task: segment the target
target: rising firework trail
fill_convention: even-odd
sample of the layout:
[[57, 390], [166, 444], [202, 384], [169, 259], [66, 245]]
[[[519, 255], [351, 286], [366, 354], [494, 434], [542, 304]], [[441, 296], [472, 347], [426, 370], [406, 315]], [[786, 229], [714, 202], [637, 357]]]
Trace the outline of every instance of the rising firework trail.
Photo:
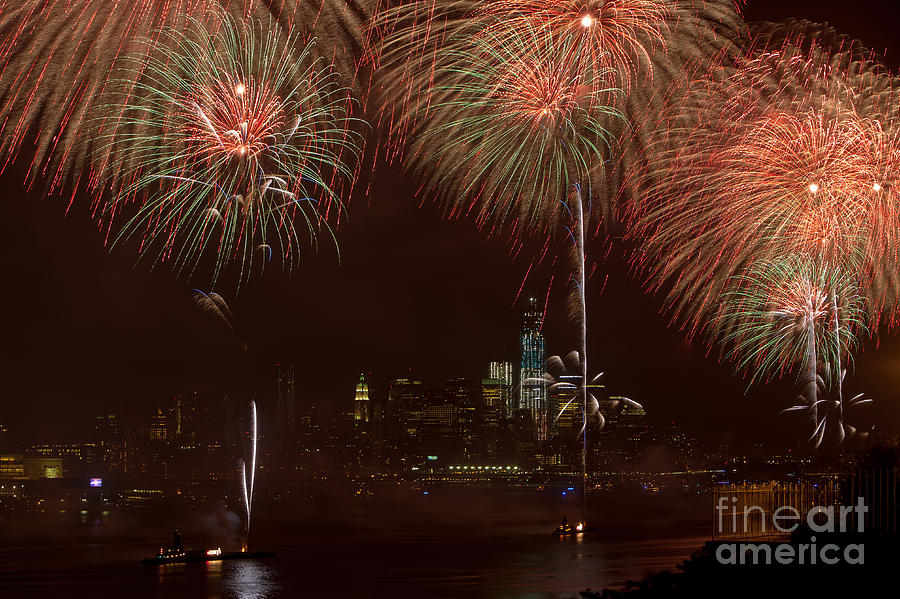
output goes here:
[[249, 537], [256, 467], [257, 451], [257, 413], [255, 401], [251, 401], [250, 425], [249, 438], [250, 443], [249, 476], [247, 462], [242, 460], [240, 466], [243, 501], [245, 506], [246, 519], [242, 541], [242, 552], [248, 552]]
[[574, 233], [576, 266], [577, 270], [577, 292], [579, 313], [581, 356], [581, 379], [582, 385], [581, 394], [583, 401], [582, 454], [581, 458], [582, 474], [583, 508], [583, 522], [587, 527], [587, 454], [588, 380], [587, 326], [586, 279], [585, 240], [585, 209], [583, 205], [582, 190], [577, 183], [574, 187], [574, 206], [575, 228]]
[[[547, 359], [545, 372], [543, 377], [531, 380], [547, 386], [548, 394], [559, 397], [569, 397], [565, 404], [558, 408], [555, 418], [556, 423], [574, 406], [580, 405], [582, 426], [578, 432], [580, 440], [580, 458], [582, 474], [582, 517], [580, 530], [588, 530], [587, 491], [587, 455], [589, 423], [596, 422], [596, 430], [601, 430], [605, 427], [606, 419], [600, 408], [600, 404], [596, 396], [591, 392], [591, 388], [596, 387], [603, 376], [602, 372], [588, 379], [584, 365], [586, 361], [577, 350], [573, 350], [563, 357], [553, 356]], [[622, 405], [644, 409], [639, 403], [624, 397], [620, 397], [607, 403], [609, 410], [618, 410]], [[578, 376], [570, 375], [576, 371]], [[577, 385], [572, 379], [578, 380]]]

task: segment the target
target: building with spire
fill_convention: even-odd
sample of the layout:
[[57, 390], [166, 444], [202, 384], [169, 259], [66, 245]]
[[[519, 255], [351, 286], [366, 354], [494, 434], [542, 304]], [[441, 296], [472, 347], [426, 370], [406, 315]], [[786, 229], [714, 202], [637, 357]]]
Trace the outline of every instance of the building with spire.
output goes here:
[[369, 388], [365, 379], [365, 375], [361, 373], [359, 381], [356, 387], [354, 405], [354, 425], [358, 427], [367, 425], [372, 417], [370, 405]]

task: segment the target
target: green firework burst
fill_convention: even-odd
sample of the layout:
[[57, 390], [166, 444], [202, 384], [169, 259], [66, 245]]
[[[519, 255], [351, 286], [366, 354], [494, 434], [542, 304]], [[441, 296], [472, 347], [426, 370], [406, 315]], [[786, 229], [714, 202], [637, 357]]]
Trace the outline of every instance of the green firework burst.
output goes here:
[[342, 210], [339, 188], [352, 182], [359, 138], [353, 130], [350, 95], [329, 63], [315, 55], [315, 41], [282, 34], [258, 21], [240, 22], [224, 14], [215, 29], [195, 21], [187, 30], [156, 35], [147, 43], [159, 46], [129, 64], [134, 77], [124, 85], [135, 85], [124, 98], [123, 116], [108, 135], [112, 196], [99, 215], [106, 226], [125, 220], [113, 242], [139, 237], [142, 256], [150, 254], [159, 262], [173, 262], [177, 271], [193, 273], [204, 255], [214, 255], [213, 280], [217, 279], [227, 263], [240, 262], [241, 281], [258, 266], [278, 256], [288, 271], [298, 263], [303, 242], [315, 243], [320, 231], [330, 232], [329, 216]]

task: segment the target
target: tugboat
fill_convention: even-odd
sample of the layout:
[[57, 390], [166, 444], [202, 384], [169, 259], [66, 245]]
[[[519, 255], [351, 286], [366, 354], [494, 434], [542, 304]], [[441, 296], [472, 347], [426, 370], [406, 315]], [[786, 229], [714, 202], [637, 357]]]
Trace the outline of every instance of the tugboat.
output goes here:
[[238, 559], [252, 559], [276, 556], [274, 551], [246, 551], [223, 553], [221, 548], [202, 550], [186, 550], [182, 542], [177, 526], [174, 530], [173, 542], [170, 546], [161, 548], [157, 555], [143, 559], [141, 563], [162, 565], [195, 562], [203, 562]]
[[584, 532], [584, 527], [583, 523], [577, 523], [574, 527], [569, 523], [565, 513], [562, 522], [552, 534], [559, 536], [567, 536], [580, 534]]

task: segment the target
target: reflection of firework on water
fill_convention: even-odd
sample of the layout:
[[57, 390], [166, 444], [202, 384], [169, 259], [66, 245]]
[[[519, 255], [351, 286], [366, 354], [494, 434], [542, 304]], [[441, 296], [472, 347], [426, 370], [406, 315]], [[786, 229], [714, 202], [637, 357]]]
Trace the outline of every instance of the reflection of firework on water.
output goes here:
[[10, 163], [34, 134], [37, 144], [28, 180], [39, 180], [52, 188], [80, 178], [91, 160], [100, 160], [96, 141], [103, 125], [115, 123], [119, 111], [109, 109], [113, 96], [122, 93], [109, 85], [120, 77], [122, 56], [162, 59], [154, 53], [159, 46], [146, 44], [140, 37], [155, 32], [177, 33], [185, 30], [194, 16], [212, 31], [220, 26], [220, 9], [237, 16], [271, 21], [273, 29], [284, 31], [308, 29], [320, 40], [320, 54], [338, 63], [341, 73], [349, 77], [355, 74], [355, 58], [362, 54], [362, 34], [358, 31], [368, 9], [369, 0], [312, 3], [289, 0], [275, 3], [258, 0], [135, 0], [111, 4], [110, 0], [0, 0], [0, 113], [3, 165]]
[[[357, 137], [350, 129], [348, 90], [340, 85], [332, 67], [314, 56], [314, 42], [304, 43], [295, 36], [282, 37], [258, 21], [242, 24], [223, 16], [220, 31], [210, 35], [198, 21], [190, 32], [165, 34], [149, 60], [133, 65], [144, 74], [135, 94], [126, 94], [123, 115], [107, 146], [115, 162], [114, 199], [100, 214], [108, 225], [123, 213], [128, 217], [117, 239], [140, 237], [142, 254], [153, 253], [159, 261], [172, 261], [178, 270], [193, 270], [206, 251], [216, 254], [214, 280], [228, 261], [239, 260], [243, 279], [254, 265], [263, 265], [277, 255], [289, 270], [298, 262], [302, 237], [315, 239], [317, 229], [328, 228], [326, 217], [342, 208], [333, 186], [353, 177], [347, 162], [354, 158]], [[137, 201], [136, 213], [128, 213], [131, 202]], [[294, 227], [299, 221], [306, 234]]]
[[[843, 365], [849, 361], [856, 346], [858, 334], [864, 332], [865, 305], [852, 266], [794, 257], [758, 261], [743, 275], [733, 278], [716, 320], [715, 329], [723, 348], [723, 355], [745, 373], [751, 384], [796, 371], [802, 391], [799, 405], [791, 410], [804, 409], [809, 413], [814, 427], [813, 437], [817, 446], [822, 443], [827, 428], [833, 425], [839, 432], [839, 442], [844, 439], [842, 384], [846, 371]], [[822, 392], [831, 392], [823, 398]], [[857, 397], [850, 403], [858, 403]]]
[[560, 215], [559, 206], [574, 183], [587, 183], [589, 171], [605, 152], [609, 137], [604, 121], [616, 113], [602, 101], [604, 91], [593, 85], [591, 70], [580, 70], [572, 55], [578, 48], [558, 43], [545, 29], [534, 29], [510, 39], [496, 37], [492, 32], [471, 41], [471, 45], [454, 45], [446, 49], [450, 63], [459, 65], [449, 72], [440, 72], [435, 88], [436, 100], [430, 109], [434, 123], [412, 142], [426, 186], [445, 198], [452, 216], [472, 215], [480, 226], [506, 226], [519, 231], [550, 227]]
[[255, 401], [251, 401], [249, 440], [250, 445], [249, 472], [248, 471], [248, 463], [242, 459], [240, 465], [242, 493], [242, 497], [245, 507], [246, 519], [242, 544], [242, 551], [246, 552], [248, 549], [253, 497], [255, 479], [257, 452], [257, 413]]

